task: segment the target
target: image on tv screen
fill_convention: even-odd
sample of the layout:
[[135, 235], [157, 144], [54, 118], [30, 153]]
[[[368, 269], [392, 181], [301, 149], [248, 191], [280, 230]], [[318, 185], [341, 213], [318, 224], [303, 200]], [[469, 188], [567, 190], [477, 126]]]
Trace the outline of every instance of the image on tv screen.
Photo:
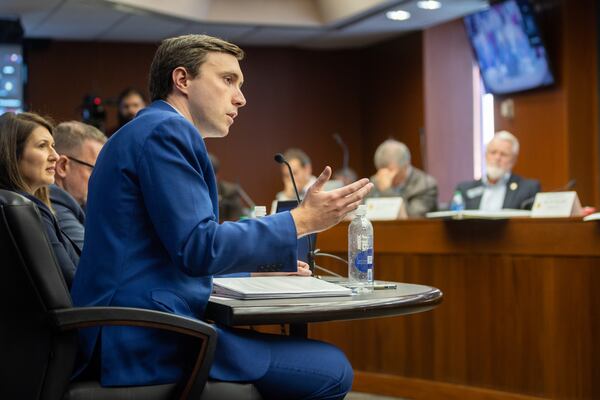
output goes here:
[[14, 44], [0, 44], [0, 114], [10, 111], [15, 112], [23, 112], [23, 59], [21, 46]]
[[481, 73], [487, 92], [494, 94], [502, 94], [522, 91], [553, 84], [554, 80], [548, 61], [545, 48], [540, 37], [539, 32], [530, 3], [525, 0], [507, 0], [480, 12], [465, 17], [465, 25], [480, 68]]

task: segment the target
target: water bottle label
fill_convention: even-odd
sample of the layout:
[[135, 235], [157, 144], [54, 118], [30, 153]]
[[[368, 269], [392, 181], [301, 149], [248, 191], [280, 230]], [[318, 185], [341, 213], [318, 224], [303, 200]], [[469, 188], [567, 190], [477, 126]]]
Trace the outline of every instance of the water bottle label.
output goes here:
[[373, 282], [373, 268], [369, 268], [367, 272], [367, 281], [369, 282]]
[[372, 269], [373, 261], [373, 250], [371, 247], [370, 249], [363, 251], [358, 252], [355, 257], [354, 262], [355, 268], [362, 273], [366, 273]]
[[357, 238], [357, 249], [360, 251], [365, 251], [369, 249], [369, 237], [367, 236], [359, 235]]

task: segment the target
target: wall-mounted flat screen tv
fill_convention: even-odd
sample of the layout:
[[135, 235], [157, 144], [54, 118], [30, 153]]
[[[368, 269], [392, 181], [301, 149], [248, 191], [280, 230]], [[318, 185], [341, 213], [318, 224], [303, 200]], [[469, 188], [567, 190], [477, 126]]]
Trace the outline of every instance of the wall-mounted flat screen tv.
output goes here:
[[487, 9], [465, 17], [465, 26], [478, 62], [486, 91], [493, 94], [504, 94], [522, 91], [550, 85], [554, 83], [554, 78], [550, 68], [546, 51], [541, 39], [531, 4], [526, 0], [506, 0], [492, 5]]
[[15, 44], [8, 44], [0, 43], [0, 115], [7, 111], [18, 112], [23, 111], [23, 95], [24, 67], [22, 51], [21, 45]]

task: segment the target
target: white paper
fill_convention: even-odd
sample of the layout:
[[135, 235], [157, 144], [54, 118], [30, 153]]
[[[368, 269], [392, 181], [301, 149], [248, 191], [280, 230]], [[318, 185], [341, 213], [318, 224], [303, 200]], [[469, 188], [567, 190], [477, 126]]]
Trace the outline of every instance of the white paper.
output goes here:
[[531, 212], [527, 210], [505, 209], [495, 211], [477, 210], [447, 211], [430, 212], [426, 214], [426, 218], [453, 219], [502, 219], [517, 218], [530, 217]]
[[351, 290], [336, 284], [312, 277], [286, 276], [275, 276], [271, 277], [248, 277], [226, 278], [213, 278], [213, 295], [242, 299], [263, 299], [280, 298], [313, 297], [346, 296], [352, 294]]

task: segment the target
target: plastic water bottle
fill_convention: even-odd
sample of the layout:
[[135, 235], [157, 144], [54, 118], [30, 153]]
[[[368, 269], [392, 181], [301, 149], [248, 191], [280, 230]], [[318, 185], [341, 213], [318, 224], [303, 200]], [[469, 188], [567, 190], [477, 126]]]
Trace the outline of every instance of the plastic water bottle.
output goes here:
[[456, 190], [458, 191], [455, 191], [451, 202], [450, 209], [450, 210], [455, 211], [462, 211], [465, 209], [465, 205], [463, 197], [460, 191]]
[[352, 287], [356, 287], [358, 292], [372, 290], [374, 279], [374, 266], [373, 262], [374, 252], [373, 241], [374, 240], [372, 223], [366, 217], [367, 205], [360, 205], [357, 210], [354, 218], [350, 224], [348, 230], [348, 276], [349, 282]]

